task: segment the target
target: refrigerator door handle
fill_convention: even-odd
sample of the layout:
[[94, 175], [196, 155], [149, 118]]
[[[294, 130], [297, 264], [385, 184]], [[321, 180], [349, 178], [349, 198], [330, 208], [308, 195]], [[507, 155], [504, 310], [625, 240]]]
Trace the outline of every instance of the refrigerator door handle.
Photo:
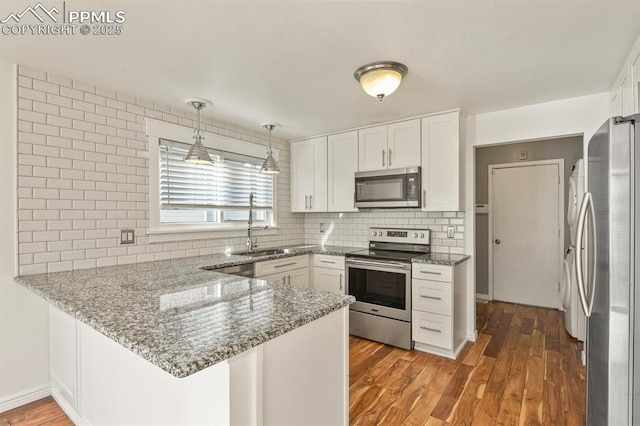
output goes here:
[[[582, 254], [584, 250], [583, 245], [583, 238], [585, 222], [589, 205], [592, 203], [591, 194], [587, 192], [585, 194], [579, 211], [576, 232], [576, 255], [575, 262], [577, 285], [581, 304], [586, 317], [590, 317], [591, 312], [590, 308], [592, 305], [587, 300], [584, 279], [584, 271], [582, 259]], [[587, 258], [587, 264], [589, 261]]]
[[591, 276], [589, 277], [589, 292], [585, 295], [588, 299], [589, 316], [591, 316], [595, 295], [596, 276], [597, 248], [596, 222], [595, 219], [595, 211], [591, 194], [589, 194], [589, 201], [588, 212], [590, 220], [590, 229], [588, 235], [588, 239], [587, 243], [594, 249], [588, 252], [587, 276], [591, 271]]

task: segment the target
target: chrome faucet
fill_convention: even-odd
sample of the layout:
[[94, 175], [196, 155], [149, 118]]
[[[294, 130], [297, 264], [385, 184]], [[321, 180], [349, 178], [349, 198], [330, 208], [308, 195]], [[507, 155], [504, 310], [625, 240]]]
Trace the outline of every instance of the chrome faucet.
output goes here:
[[253, 227], [253, 203], [254, 197], [253, 193], [249, 193], [249, 209], [248, 228], [247, 241], [246, 243], [248, 252], [251, 253], [255, 247], [256, 249], [258, 245], [256, 238], [256, 242], [254, 242], [252, 233], [253, 229], [267, 229], [269, 226], [259, 227]]

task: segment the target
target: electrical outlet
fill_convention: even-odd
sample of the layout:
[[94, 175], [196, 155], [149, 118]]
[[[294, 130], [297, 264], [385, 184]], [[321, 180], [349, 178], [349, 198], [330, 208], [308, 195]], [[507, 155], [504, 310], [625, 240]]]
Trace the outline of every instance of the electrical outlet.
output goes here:
[[450, 225], [450, 226], [447, 227], [447, 238], [454, 238], [455, 234], [455, 227]]
[[134, 244], [135, 240], [135, 234], [134, 230], [130, 229], [124, 229], [122, 230], [121, 231], [121, 238], [120, 243], [121, 245], [130, 244]]

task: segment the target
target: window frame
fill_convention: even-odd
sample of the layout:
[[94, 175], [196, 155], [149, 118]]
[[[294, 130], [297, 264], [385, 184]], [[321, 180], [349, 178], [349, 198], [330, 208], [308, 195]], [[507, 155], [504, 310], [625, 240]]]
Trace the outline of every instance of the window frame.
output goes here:
[[[213, 224], [161, 224], [160, 219], [160, 206], [159, 183], [160, 179], [159, 162], [159, 147], [162, 139], [166, 139], [189, 144], [193, 143], [193, 128], [149, 118], [145, 118], [149, 149], [148, 179], [149, 191], [149, 224], [147, 232], [151, 242], [162, 242], [246, 236], [247, 224], [241, 222], [234, 224], [227, 223]], [[203, 144], [208, 148], [241, 154], [253, 157], [261, 158], [266, 156], [267, 146], [213, 133], [203, 132]], [[267, 229], [254, 231], [254, 235], [272, 235], [277, 233], [278, 175], [273, 175], [273, 194], [272, 223]], [[273, 149], [274, 158], [279, 161], [279, 150]]]

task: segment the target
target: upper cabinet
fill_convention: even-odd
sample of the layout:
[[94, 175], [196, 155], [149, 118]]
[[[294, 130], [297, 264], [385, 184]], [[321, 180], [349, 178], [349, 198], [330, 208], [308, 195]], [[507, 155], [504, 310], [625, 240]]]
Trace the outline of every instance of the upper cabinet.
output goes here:
[[429, 116], [422, 119], [422, 154], [421, 158], [422, 186], [423, 191], [422, 198], [422, 211], [460, 211], [464, 209], [464, 127], [465, 123], [459, 111], [442, 114]]
[[293, 142], [291, 144], [291, 212], [327, 212], [327, 137], [320, 137], [308, 140]]
[[619, 74], [610, 91], [610, 114], [613, 116], [626, 116], [635, 113], [640, 113], [640, 36], [636, 40]]
[[355, 173], [358, 169], [358, 131], [354, 131], [328, 136], [328, 203], [327, 207], [329, 212], [348, 212], [357, 211], [354, 201], [355, 199]]
[[358, 131], [358, 171], [366, 171], [400, 168], [418, 166], [418, 161], [420, 154], [420, 119], [406, 121], [363, 129]]

